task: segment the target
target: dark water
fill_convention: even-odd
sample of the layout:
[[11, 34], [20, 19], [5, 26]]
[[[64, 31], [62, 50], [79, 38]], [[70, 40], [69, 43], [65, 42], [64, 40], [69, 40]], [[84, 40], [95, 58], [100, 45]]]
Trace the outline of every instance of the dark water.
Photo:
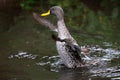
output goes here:
[[[80, 34], [72, 32], [71, 32], [75, 38], [82, 46], [82, 47], [87, 46], [91, 51], [92, 52], [88, 55], [91, 59], [90, 60], [86, 59], [84, 60], [94, 63], [87, 68], [79, 69], [72, 70], [74, 69], [68, 69], [64, 67], [59, 65], [60, 61], [60, 59], [57, 52], [56, 53], [55, 43], [51, 38], [51, 36], [52, 32], [37, 23], [36, 22], [32, 17], [31, 13], [24, 13], [24, 12], [17, 15], [15, 16], [8, 14], [1, 13], [0, 20], [0, 25], [1, 29], [0, 36], [0, 80], [120, 80], [120, 46], [118, 42], [114, 42], [103, 40], [96, 39], [96, 37], [92, 37], [91, 35], [85, 34]], [[100, 36], [95, 35], [99, 38]]]

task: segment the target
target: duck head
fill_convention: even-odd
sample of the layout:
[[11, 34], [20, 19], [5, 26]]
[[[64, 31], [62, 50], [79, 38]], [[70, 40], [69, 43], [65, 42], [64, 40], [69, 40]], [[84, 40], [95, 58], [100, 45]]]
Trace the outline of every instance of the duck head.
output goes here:
[[52, 14], [56, 16], [58, 20], [62, 20], [64, 17], [64, 12], [62, 8], [58, 6], [54, 6], [50, 8], [51, 9], [47, 11], [49, 12], [43, 13], [42, 12], [41, 16], [47, 16], [51, 14]]

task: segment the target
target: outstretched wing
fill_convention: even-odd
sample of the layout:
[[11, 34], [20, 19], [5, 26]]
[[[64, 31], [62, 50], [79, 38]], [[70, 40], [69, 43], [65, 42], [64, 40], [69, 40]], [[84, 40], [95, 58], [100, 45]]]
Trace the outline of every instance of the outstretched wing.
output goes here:
[[38, 14], [34, 12], [32, 13], [34, 18], [34, 19], [40, 23], [42, 25], [48, 28], [53, 31], [58, 32], [57, 28], [58, 27], [54, 25], [49, 21], [42, 17]]

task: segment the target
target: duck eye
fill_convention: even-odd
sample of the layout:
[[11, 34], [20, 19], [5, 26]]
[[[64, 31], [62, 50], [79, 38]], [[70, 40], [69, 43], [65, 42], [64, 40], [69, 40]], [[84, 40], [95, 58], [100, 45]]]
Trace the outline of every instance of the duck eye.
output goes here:
[[51, 11], [54, 11], [55, 9], [56, 8], [52, 8]]

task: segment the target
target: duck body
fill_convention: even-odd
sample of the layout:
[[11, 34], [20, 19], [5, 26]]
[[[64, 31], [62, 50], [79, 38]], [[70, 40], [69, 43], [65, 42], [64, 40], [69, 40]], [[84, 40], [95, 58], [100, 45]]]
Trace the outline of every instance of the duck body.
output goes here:
[[80, 54], [75, 53], [78, 51], [71, 50], [71, 47], [64, 42], [61, 42], [57, 41], [56, 44], [57, 50], [60, 56], [60, 57], [65, 65], [66, 66], [69, 68], [74, 68], [83, 67], [83, 63], [80, 56], [78, 55]]
[[[57, 27], [54, 28], [57, 30], [58, 35], [57, 37], [59, 38], [56, 38], [56, 47], [62, 61], [66, 67], [70, 68], [74, 68], [83, 67], [84, 65], [84, 63], [82, 59], [80, 53], [81, 55], [81, 50], [75, 39], [71, 36], [64, 22], [64, 13], [62, 8], [58, 6], [52, 6], [54, 7], [50, 8], [49, 13], [53, 14], [54, 15], [57, 17]], [[48, 27], [51, 29], [53, 28]], [[40, 20], [42, 21], [44, 20]], [[40, 22], [42, 23], [44, 22]], [[53, 29], [52, 31], [54, 31]]]
[[72, 36], [70, 34], [67, 28], [66, 27], [63, 19], [60, 20], [59, 19], [57, 23], [58, 29], [58, 37], [63, 40], [67, 40], [70, 42], [62, 41], [64, 42], [58, 41], [56, 41], [56, 44], [57, 50], [64, 64], [69, 68], [73, 68], [82, 67], [83, 66], [83, 62], [80, 55], [80, 49], [79, 51], [80, 47], [79, 49], [75, 47], [78, 46], [79, 48], [79, 46]]

